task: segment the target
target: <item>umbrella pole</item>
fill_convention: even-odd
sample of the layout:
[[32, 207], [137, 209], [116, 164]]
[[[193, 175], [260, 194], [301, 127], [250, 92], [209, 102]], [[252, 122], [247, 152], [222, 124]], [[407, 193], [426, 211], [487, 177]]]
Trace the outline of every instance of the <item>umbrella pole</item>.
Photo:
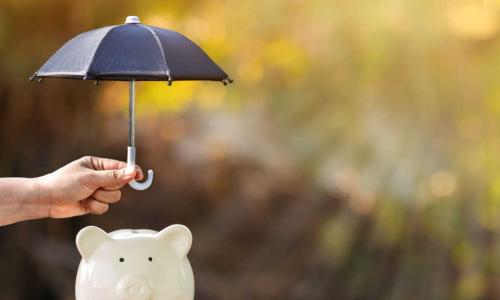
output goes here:
[[133, 79], [129, 81], [129, 138], [128, 143], [129, 141], [129, 147], [135, 147], [135, 80]]
[[[127, 168], [135, 168], [136, 149], [135, 146], [135, 80], [133, 79], [129, 81], [129, 138], [127, 152]], [[153, 171], [148, 169], [148, 177], [145, 181], [141, 183], [134, 180], [130, 181], [129, 184], [131, 187], [137, 190], [144, 190], [148, 188], [152, 184], [153, 176]]]

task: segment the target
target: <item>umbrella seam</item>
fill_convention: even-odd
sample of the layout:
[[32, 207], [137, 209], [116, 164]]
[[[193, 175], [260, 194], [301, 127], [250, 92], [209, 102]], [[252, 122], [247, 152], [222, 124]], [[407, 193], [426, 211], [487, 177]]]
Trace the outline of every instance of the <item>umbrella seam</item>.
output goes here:
[[160, 40], [157, 34], [152, 29], [147, 26], [141, 24], [137, 24], [137, 26], [138, 26], [145, 29], [152, 34], [159, 48], [163, 59], [165, 64], [166, 72], [167, 77], [168, 75], [169, 81], [171, 78], [171, 74], [170, 69], [167, 62], [165, 53], [163, 47], [163, 45]]
[[[103, 44], [103, 41], [107, 38], [111, 31], [112, 31], [120, 26], [121, 25], [116, 25], [112, 26], [109, 27], [111, 27], [109, 31], [104, 35], [94, 53], [89, 64], [84, 76], [87, 77], [91, 68], [94, 63], [99, 51], [101, 48]], [[87, 78], [82, 78], [85, 79]]]

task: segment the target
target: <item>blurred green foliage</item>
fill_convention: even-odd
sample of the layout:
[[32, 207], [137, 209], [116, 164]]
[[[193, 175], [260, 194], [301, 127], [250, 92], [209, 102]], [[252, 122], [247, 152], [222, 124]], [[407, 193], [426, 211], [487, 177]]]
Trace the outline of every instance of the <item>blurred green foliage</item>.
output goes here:
[[[158, 178], [152, 190], [142, 193], [125, 192], [125, 200], [105, 217], [73, 220], [46, 220], [0, 228], [0, 277], [4, 283], [0, 299], [72, 299], [72, 278], [78, 259], [71, 242], [76, 231], [85, 224], [98, 224], [110, 230], [122, 227], [160, 227], [179, 221], [194, 230], [195, 242], [191, 255], [197, 279], [197, 299], [500, 299], [500, 79], [500, 9], [498, 1], [365, 0], [195, 1], [0, 1], [0, 176], [37, 176], [81, 155], [90, 154], [125, 158], [127, 87], [124, 83], [103, 83], [97, 88], [86, 82], [47, 80], [40, 86], [26, 80], [66, 39], [93, 28], [122, 22], [126, 15], [137, 14], [147, 24], [174, 29], [193, 39], [236, 80], [228, 88], [216, 83], [139, 83], [138, 88], [138, 161], [146, 168], [155, 168]], [[56, 260], [47, 256], [48, 251], [68, 258]], [[14, 277], [6, 271], [20, 262]]]

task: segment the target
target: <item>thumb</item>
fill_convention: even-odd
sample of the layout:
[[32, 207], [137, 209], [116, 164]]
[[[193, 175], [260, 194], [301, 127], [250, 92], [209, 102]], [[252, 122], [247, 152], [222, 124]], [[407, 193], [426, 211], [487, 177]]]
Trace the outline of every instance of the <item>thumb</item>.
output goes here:
[[106, 170], [94, 171], [92, 178], [94, 184], [98, 187], [108, 187], [113, 186], [122, 185], [127, 183], [134, 178], [136, 173], [136, 169], [132, 167], [133, 168], [124, 167], [126, 168], [111, 170]]

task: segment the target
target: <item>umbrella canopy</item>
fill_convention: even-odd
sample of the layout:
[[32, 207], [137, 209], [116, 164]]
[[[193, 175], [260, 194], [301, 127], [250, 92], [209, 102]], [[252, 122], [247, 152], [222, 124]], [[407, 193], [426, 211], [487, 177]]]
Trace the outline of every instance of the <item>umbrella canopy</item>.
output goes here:
[[231, 82], [229, 77], [203, 50], [190, 40], [181, 34], [174, 31], [141, 24], [138, 17], [129, 16], [124, 24], [105, 27], [82, 33], [72, 39], [65, 44], [34, 74], [32, 78], [52, 77], [91, 80], [118, 80], [122, 81], [137, 80], [173, 81], [190, 80], [203, 80]]

